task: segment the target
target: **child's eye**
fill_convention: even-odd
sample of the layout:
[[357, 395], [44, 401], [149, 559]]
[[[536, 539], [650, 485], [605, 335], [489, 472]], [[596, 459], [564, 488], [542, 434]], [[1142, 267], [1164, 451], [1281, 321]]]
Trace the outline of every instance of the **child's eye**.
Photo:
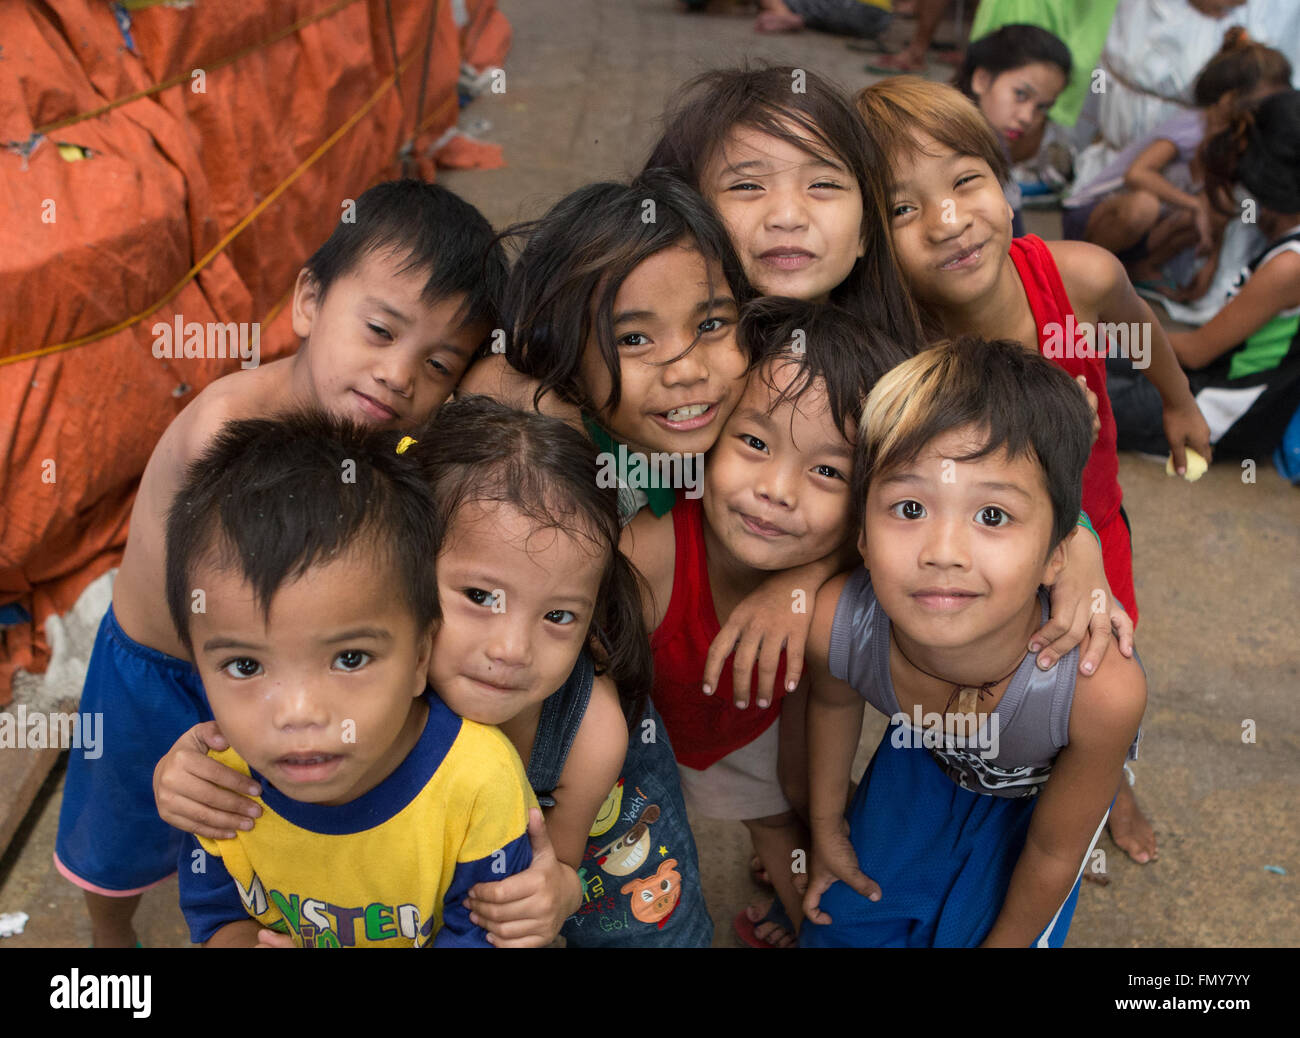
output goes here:
[[354, 649], [341, 651], [335, 658], [335, 663], [341, 671], [352, 672], [361, 669], [370, 658], [370, 654], [363, 651]]
[[767, 446], [765, 442], [755, 436], [741, 433], [738, 438], [749, 447], [762, 452], [767, 452]]
[[719, 330], [729, 324], [724, 318], [718, 317], [710, 317], [704, 321], [698, 326], [698, 330], [703, 334], [708, 334]]
[[1015, 92], [1016, 100], [1022, 102], [1030, 99], [1030, 94], [1022, 88], [1018, 88]]
[[972, 182], [980, 177], [980, 174], [973, 173], [960, 177], [955, 186], [960, 187]]
[[478, 588], [466, 588], [463, 592], [467, 598], [477, 605], [484, 606], [491, 606], [495, 604], [496, 597], [493, 592]]
[[820, 181], [811, 185], [811, 189], [841, 189], [842, 185], [834, 182]]
[[648, 345], [650, 341], [648, 337], [641, 333], [628, 333], [615, 340], [618, 346], [638, 347]]
[[371, 323], [366, 326], [371, 332], [378, 336], [391, 340], [392, 336], [386, 329], [381, 326]]
[[561, 609], [549, 611], [545, 616], [545, 620], [558, 625], [567, 625], [571, 624], [576, 620], [576, 616], [572, 611]]
[[247, 679], [257, 676], [261, 669], [260, 663], [252, 658], [243, 657], [230, 660], [220, 665], [218, 670], [227, 676], [239, 680]]
[[438, 359], [430, 357], [429, 362], [430, 366], [434, 368], [438, 372], [443, 375], [450, 375], [451, 373], [449, 368]]
[[902, 519], [913, 520], [923, 518], [926, 514], [924, 506], [914, 500], [905, 500], [891, 506], [890, 513]]
[[908, 203], [900, 203], [895, 205], [891, 209], [891, 217], [895, 218], [906, 215], [916, 208]]
[[761, 191], [761, 185], [751, 182], [741, 182], [733, 185], [726, 190], [730, 191]]
[[845, 480], [844, 475], [837, 469], [829, 465], [817, 465], [813, 471], [817, 474], [827, 478]]
[[1008, 525], [1011, 520], [1010, 515], [1000, 508], [995, 506], [989, 506], [982, 509], [978, 518], [982, 525], [997, 527]]

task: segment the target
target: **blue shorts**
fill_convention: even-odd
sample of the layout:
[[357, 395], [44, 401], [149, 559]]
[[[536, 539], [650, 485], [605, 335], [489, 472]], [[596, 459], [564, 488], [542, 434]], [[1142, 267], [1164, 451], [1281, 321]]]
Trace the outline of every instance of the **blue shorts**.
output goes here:
[[82, 749], [71, 749], [55, 848], [55, 865], [68, 880], [89, 891], [110, 896], [131, 896], [175, 873], [184, 834], [163, 822], [157, 813], [152, 786], [153, 769], [181, 735], [196, 724], [213, 719], [199, 675], [192, 664], [132, 641], [122, 630], [110, 606], [97, 632], [79, 710], [102, 715], [98, 759], [88, 759]]
[[[1007, 798], [967, 791], [951, 780], [925, 748], [893, 745], [893, 723], [886, 730], [849, 809], [850, 837], [862, 871], [881, 886], [882, 900], [873, 903], [838, 880], [822, 895], [819, 907], [833, 919], [826, 925], [805, 922], [800, 934], [800, 947], [975, 947], [986, 938], [1000, 912], [1025, 840], [1037, 797]], [[1059, 948], [1065, 940], [1077, 901], [1085, 856], [1071, 891], [1034, 945]]]
[[568, 947], [711, 947], [714, 928], [703, 898], [696, 845], [687, 819], [677, 764], [661, 718], [649, 703], [644, 719], [633, 724], [622, 776], [597, 819], [578, 875], [583, 885], [583, 905], [560, 929]]

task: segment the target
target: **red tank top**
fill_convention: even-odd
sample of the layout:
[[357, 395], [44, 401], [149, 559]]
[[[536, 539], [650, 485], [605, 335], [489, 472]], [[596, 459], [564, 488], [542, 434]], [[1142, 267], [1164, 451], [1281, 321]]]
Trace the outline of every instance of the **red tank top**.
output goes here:
[[[1054, 259], [1046, 244], [1034, 234], [1011, 240], [1010, 255], [1021, 280], [1039, 332], [1039, 347], [1041, 352], [1073, 377], [1083, 374], [1090, 389], [1097, 395], [1100, 430], [1083, 473], [1082, 506], [1095, 527], [1099, 528], [1117, 516], [1122, 502], [1122, 492], [1118, 480], [1117, 430], [1106, 388], [1105, 358], [1101, 356], [1079, 357], [1081, 349], [1048, 351], [1049, 339], [1056, 337], [1056, 345], [1063, 344], [1068, 330], [1075, 327], [1074, 313]], [[1076, 356], [1062, 356], [1063, 352], [1074, 352]], [[1086, 345], [1082, 339], [1077, 338], [1079, 346]]]
[[708, 575], [703, 526], [703, 507], [698, 499], [680, 498], [672, 511], [675, 540], [675, 564], [672, 593], [666, 614], [651, 639], [654, 667], [653, 700], [665, 723], [678, 762], [701, 771], [757, 738], [778, 718], [784, 687], [785, 660], [780, 663], [771, 705], [765, 709], [756, 707], [757, 676], [751, 685], [750, 706], [740, 710], [733, 703], [732, 661], [725, 663], [718, 686], [709, 697], [702, 692], [703, 671], [709, 648], [721, 628], [716, 613]]

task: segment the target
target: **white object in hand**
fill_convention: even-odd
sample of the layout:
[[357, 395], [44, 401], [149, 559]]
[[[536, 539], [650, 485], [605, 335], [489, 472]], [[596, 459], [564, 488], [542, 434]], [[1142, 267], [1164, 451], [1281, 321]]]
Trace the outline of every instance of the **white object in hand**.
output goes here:
[[[1203, 476], [1208, 468], [1208, 464], [1202, 456], [1190, 448], [1185, 448], [1186, 470], [1184, 477], [1187, 481], [1194, 482]], [[1172, 476], [1176, 475], [1172, 452], [1166, 464], [1166, 474]]]

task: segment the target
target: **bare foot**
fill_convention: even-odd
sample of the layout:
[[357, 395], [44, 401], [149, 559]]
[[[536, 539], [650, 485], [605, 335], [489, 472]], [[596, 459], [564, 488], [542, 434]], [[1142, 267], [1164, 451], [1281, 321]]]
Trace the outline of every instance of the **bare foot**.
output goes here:
[[914, 73], [923, 71], [926, 66], [924, 54], [918, 54], [909, 49], [893, 54], [884, 54], [870, 63], [868, 70], [875, 68], [897, 73]]
[[774, 11], [763, 11], [757, 17], [755, 23], [755, 31], [762, 33], [792, 33], [802, 31], [804, 27], [804, 21], [800, 16], [788, 10], [784, 12]]
[[764, 919], [775, 903], [775, 899], [763, 899], [747, 906], [744, 913], [753, 925], [754, 936], [774, 947], [781, 948], [794, 947], [797, 938], [795, 934], [782, 924]]
[[1158, 860], [1158, 854], [1154, 830], [1142, 812], [1126, 779], [1121, 781], [1108, 821], [1108, 828], [1113, 842], [1128, 854], [1131, 859], [1140, 864]]
[[756, 852], [751, 858], [749, 866], [752, 880], [759, 886], [772, 887], [771, 879]]

